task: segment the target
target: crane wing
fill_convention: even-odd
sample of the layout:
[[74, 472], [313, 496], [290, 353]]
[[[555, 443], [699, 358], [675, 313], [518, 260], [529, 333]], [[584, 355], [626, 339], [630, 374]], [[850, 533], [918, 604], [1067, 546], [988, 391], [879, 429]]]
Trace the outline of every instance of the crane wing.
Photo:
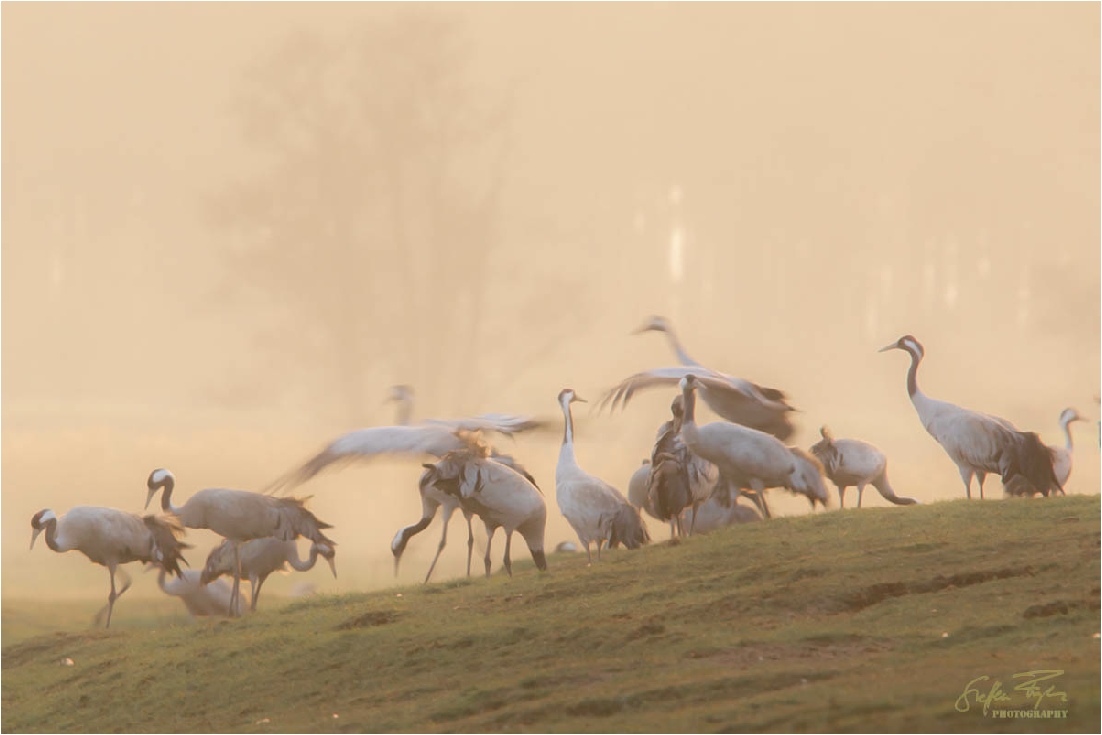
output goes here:
[[775, 389], [764, 389], [748, 381], [701, 368], [681, 366], [649, 370], [629, 377], [605, 393], [597, 404], [599, 410], [610, 405], [612, 410], [626, 407], [636, 391], [665, 386], [676, 386], [683, 377], [691, 373], [698, 378], [700, 396], [714, 412], [729, 421], [772, 434], [783, 441], [795, 431], [786, 414], [796, 410], [785, 402], [784, 393]]
[[395, 426], [375, 427], [357, 430], [338, 437], [323, 450], [302, 465], [273, 482], [265, 491], [269, 494], [302, 484], [332, 465], [368, 460], [384, 456], [394, 456], [418, 458], [430, 456], [439, 458], [450, 451], [469, 447], [468, 440], [452, 429], [442, 425], [422, 424], [413, 426]]
[[551, 422], [526, 416], [497, 413], [488, 413], [477, 416], [463, 419], [434, 419], [426, 420], [423, 424], [445, 427], [452, 431], [458, 431], [496, 433], [510, 436], [521, 432], [549, 427]]

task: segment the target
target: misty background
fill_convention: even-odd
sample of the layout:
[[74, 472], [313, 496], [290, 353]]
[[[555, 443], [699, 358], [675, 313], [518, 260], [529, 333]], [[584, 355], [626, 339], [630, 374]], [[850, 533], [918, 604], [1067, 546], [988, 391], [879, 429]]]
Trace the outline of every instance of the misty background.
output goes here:
[[[141, 511], [148, 472], [162, 465], [176, 472], [180, 503], [203, 486], [259, 489], [347, 430], [394, 422], [394, 406], [382, 404], [390, 385], [409, 382], [417, 391], [414, 420], [494, 411], [545, 415], [557, 428], [506, 444], [538, 479], [549, 504], [547, 547], [574, 537], [553, 500], [561, 417], [554, 397], [567, 385], [590, 400], [635, 371], [676, 364], [661, 335], [629, 335], [651, 313], [670, 317], [689, 353], [709, 367], [783, 389], [800, 411], [795, 445], [810, 446], [821, 424], [884, 450], [895, 490], [924, 502], [964, 497], [957, 469], [919, 423], [905, 391], [906, 355], [875, 351], [909, 332], [926, 345], [919, 383], [930, 396], [998, 415], [1059, 444], [1058, 414], [1073, 405], [1091, 422], [1073, 425], [1077, 447], [1068, 493], [1098, 493], [1100, 336], [1099, 8], [1097, 4], [4, 4], [2, 11], [2, 566], [4, 595], [103, 597], [107, 573], [79, 555], [27, 549], [33, 512], [87, 503]], [[319, 516], [335, 525], [340, 579], [309, 573], [323, 591], [351, 591], [393, 584], [390, 538], [420, 515], [414, 461], [379, 461], [325, 474], [300, 489]], [[576, 413], [578, 463], [623, 490], [667, 415], [672, 389], [639, 394], [623, 414]], [[409, 544], [399, 581], [420, 580], [439, 539], [439, 521]], [[466, 533], [454, 519], [439, 577], [462, 573]], [[193, 568], [218, 540], [207, 532], [189, 532]], [[773, 490], [769, 500], [778, 514], [805, 513], [806, 503]], [[132, 567], [138, 595], [156, 593], [153, 578]], [[302, 576], [268, 582], [284, 593]], [[986, 483], [988, 498], [1003, 496], [996, 477]]]

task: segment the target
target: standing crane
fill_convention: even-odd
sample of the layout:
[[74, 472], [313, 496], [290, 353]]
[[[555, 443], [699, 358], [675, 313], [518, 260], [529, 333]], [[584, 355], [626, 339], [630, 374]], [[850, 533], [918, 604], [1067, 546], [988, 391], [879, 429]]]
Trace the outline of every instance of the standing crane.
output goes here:
[[300, 536], [332, 548], [337, 545], [321, 531], [333, 527], [319, 519], [305, 507], [304, 501], [293, 497], [278, 498], [247, 491], [217, 488], [202, 489], [191, 496], [182, 507], [173, 506], [171, 499], [175, 484], [175, 475], [166, 469], [158, 468], [151, 473], [147, 481], [146, 508], [158, 492], [163, 490], [162, 501], [163, 510], [176, 516], [185, 528], [208, 529], [230, 541], [234, 551], [234, 579], [231, 609], [236, 610], [240, 594], [240, 545], [249, 540], [271, 537], [290, 542]]
[[1073, 440], [1070, 431], [1070, 424], [1077, 421], [1086, 422], [1080, 415], [1075, 408], [1069, 407], [1062, 411], [1059, 418], [1059, 424], [1066, 438], [1066, 445], [1062, 447], [1055, 445], [1049, 445], [1053, 458], [1054, 471], [1062, 494], [1064, 493], [1063, 488], [1069, 479], [1072, 467]]
[[1063, 492], [1055, 473], [1051, 454], [1035, 432], [1019, 432], [1014, 425], [1001, 418], [966, 409], [948, 402], [929, 398], [917, 387], [917, 369], [924, 356], [923, 346], [911, 335], [905, 335], [893, 343], [881, 348], [881, 352], [897, 349], [910, 354], [911, 364], [907, 374], [907, 392], [925, 429], [942, 447], [957, 466], [966, 490], [966, 498], [971, 498], [971, 479], [977, 476], [981, 500], [983, 496], [983, 483], [987, 473], [1000, 474], [1008, 494], [1039, 492], [1046, 496], [1052, 491]]
[[681, 435], [684, 418], [684, 399], [679, 393], [671, 404], [672, 419], [660, 427], [651, 460], [652, 470], [647, 491], [660, 518], [671, 520], [679, 535], [685, 535], [681, 516], [686, 508], [691, 509], [692, 513], [688, 534], [694, 533], [697, 513], [700, 506], [710, 498], [720, 482], [719, 470], [715, 465], [692, 453], [688, 448]]
[[856, 486], [858, 493], [857, 508], [861, 507], [863, 491], [866, 485], [872, 484], [885, 499], [896, 505], [915, 505], [918, 501], [913, 498], [896, 495], [889, 482], [886, 473], [887, 458], [875, 447], [865, 442], [853, 439], [834, 439], [826, 426], [821, 426], [820, 431], [822, 439], [810, 448], [811, 453], [821, 462], [827, 475], [838, 488], [840, 507], [844, 508], [844, 495], [848, 486]]
[[[32, 550], [38, 536], [44, 531], [46, 544], [53, 551], [61, 553], [77, 549], [92, 562], [106, 567], [109, 571], [111, 590], [106, 607], [96, 615], [97, 624], [106, 611], [105, 629], [110, 626], [114, 603], [131, 587], [131, 578], [119, 566], [134, 561], [148, 562], [176, 575], [181, 575], [180, 562], [186, 562], [182, 555], [183, 549], [191, 547], [179, 540], [184, 531], [175, 519], [155, 516], [141, 516], [112, 508], [83, 506], [78, 506], [59, 517], [50, 509], [44, 509], [32, 516], [31, 525], [33, 530], [30, 545]], [[116, 589], [116, 572], [120, 573], [123, 581], [121, 590]]]
[[665, 319], [656, 315], [635, 332], [661, 331], [667, 334], [681, 363], [679, 367], [663, 367], [637, 373], [625, 379], [604, 394], [598, 404], [602, 409], [606, 406], [625, 408], [636, 391], [661, 386], [677, 386], [682, 378], [693, 373], [698, 379], [698, 388], [704, 401], [716, 414], [729, 421], [768, 433], [783, 441], [794, 432], [789, 415], [795, 410], [787, 401], [785, 393], [777, 389], [764, 387], [747, 380], [729, 375], [704, 367], [688, 356]]
[[[337, 575], [335, 564], [335, 549], [324, 543], [312, 542], [306, 560], [300, 558], [296, 542], [274, 538], [259, 538], [241, 544], [239, 552], [241, 576], [249, 580], [251, 587], [251, 599], [250, 610], [255, 612], [262, 585], [272, 573], [285, 571], [288, 564], [296, 571], [304, 572], [313, 569], [319, 556], [327, 562], [335, 579]], [[226, 540], [211, 551], [207, 558], [202, 574], [202, 582], [211, 583], [223, 574], [233, 575], [235, 570], [233, 542]]]
[[793, 492], [806, 495], [813, 508], [818, 503], [826, 504], [827, 497], [821, 476], [821, 468], [813, 457], [796, 448], [787, 446], [770, 434], [727, 421], [717, 421], [699, 427], [695, 420], [695, 392], [705, 379], [690, 373], [680, 380], [684, 410], [681, 436], [692, 453], [717, 466], [721, 480], [739, 488], [749, 487], [753, 492], [756, 501], [766, 518], [771, 516], [764, 499], [764, 490], [773, 487], [783, 487]]
[[519, 532], [526, 542], [537, 568], [541, 571], [547, 570], [544, 542], [546, 519], [546, 507], [541, 493], [535, 485], [515, 470], [488, 457], [487, 453], [476, 449], [450, 452], [434, 464], [423, 464], [425, 470], [419, 482], [421, 489], [431, 486], [452, 497], [457, 498], [466, 512], [478, 515], [483, 521], [487, 535], [487, 543], [484, 561], [486, 576], [490, 577], [492, 540], [497, 528], [503, 528], [506, 535], [503, 565], [511, 577], [511, 539], [514, 531]]
[[564, 435], [556, 468], [556, 498], [560, 511], [571, 526], [586, 549], [588, 560], [592, 563], [590, 544], [596, 542], [599, 561], [602, 542], [607, 542], [610, 547], [622, 542], [630, 550], [649, 542], [649, 536], [638, 512], [616, 488], [581, 469], [576, 460], [574, 452], [573, 425], [570, 405], [575, 402], [586, 402], [570, 388], [564, 388], [557, 398], [563, 412], [565, 423]]

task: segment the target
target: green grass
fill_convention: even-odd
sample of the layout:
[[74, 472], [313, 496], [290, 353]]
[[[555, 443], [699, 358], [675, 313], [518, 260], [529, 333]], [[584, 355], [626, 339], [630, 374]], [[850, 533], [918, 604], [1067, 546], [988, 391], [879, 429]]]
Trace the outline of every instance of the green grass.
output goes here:
[[[1099, 496], [1047, 500], [947, 502], [918, 507], [838, 511], [738, 527], [676, 544], [658, 543], [638, 552], [614, 551], [589, 568], [580, 554], [553, 554], [549, 574], [538, 574], [516, 548], [515, 574], [291, 602], [240, 620], [152, 625], [42, 635], [3, 647], [2, 722], [4, 732], [569, 731], [593, 732], [726, 731], [1097, 731], [1099, 727]], [[1013, 691], [1013, 673], [1060, 668], [1057, 688], [1067, 693], [1068, 720], [985, 720], [980, 704], [961, 714], [953, 706], [970, 680], [986, 674]], [[1028, 706], [1016, 691], [1012, 706]]]

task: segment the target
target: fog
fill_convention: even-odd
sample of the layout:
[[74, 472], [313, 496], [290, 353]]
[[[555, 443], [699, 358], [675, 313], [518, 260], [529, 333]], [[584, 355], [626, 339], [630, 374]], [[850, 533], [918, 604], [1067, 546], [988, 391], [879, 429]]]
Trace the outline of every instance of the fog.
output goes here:
[[[415, 419], [499, 411], [547, 416], [556, 429], [507, 444], [543, 487], [549, 506], [547, 545], [574, 538], [552, 497], [561, 423], [555, 396], [567, 385], [591, 401], [632, 372], [676, 363], [660, 334], [630, 335], [652, 313], [669, 317], [690, 353], [709, 367], [785, 390], [800, 411], [793, 443], [807, 448], [823, 425], [883, 449], [895, 490], [926, 502], [963, 497], [958, 470], [920, 424], [905, 390], [906, 355], [876, 350], [910, 332], [926, 345], [919, 382], [927, 395], [1000, 416], [1062, 444], [1056, 418], [1069, 405], [1083, 413], [1068, 493], [1098, 493], [1100, 336], [1099, 8], [1097, 4], [166, 4], [4, 4], [2, 11], [2, 560], [3, 595], [103, 597], [107, 573], [78, 555], [27, 549], [32, 513], [86, 503], [140, 511], [150, 470], [172, 468], [181, 499], [208, 485], [258, 490], [347, 430], [395, 421], [385, 393], [396, 382], [416, 387]], [[322, 569], [308, 577], [329, 593], [393, 584], [390, 538], [420, 515], [417, 462], [384, 461], [326, 473], [301, 489], [340, 545], [336, 582]], [[581, 466], [623, 489], [669, 412], [670, 389], [640, 394], [623, 413], [577, 412], [577, 456]], [[419, 580], [437, 544], [438, 524], [410, 542], [399, 582]], [[440, 577], [462, 573], [466, 534], [454, 519]], [[773, 490], [769, 500], [780, 515], [807, 513], [807, 502]], [[215, 537], [194, 531], [191, 566], [200, 566]], [[290, 590], [293, 577], [268, 583], [274, 592]], [[154, 593], [150, 574], [132, 594]], [[986, 486], [988, 498], [1003, 494], [995, 477]]]

